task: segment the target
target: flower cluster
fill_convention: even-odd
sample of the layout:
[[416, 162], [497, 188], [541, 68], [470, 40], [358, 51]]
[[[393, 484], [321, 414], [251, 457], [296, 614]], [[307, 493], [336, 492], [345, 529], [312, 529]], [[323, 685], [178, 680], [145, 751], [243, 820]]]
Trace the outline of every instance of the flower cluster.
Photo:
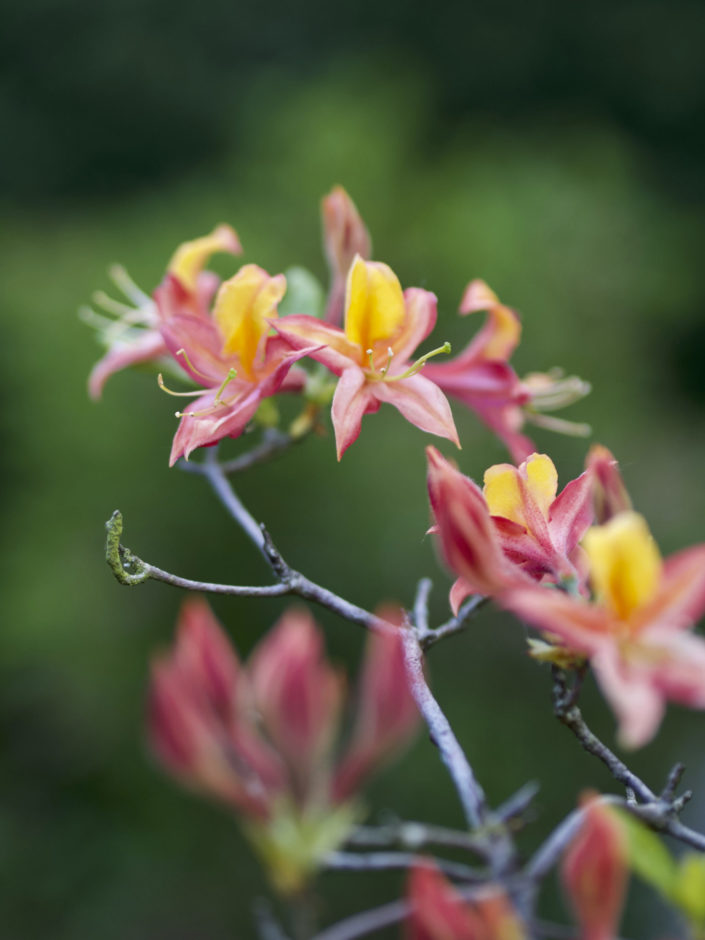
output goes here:
[[497, 464], [485, 472], [483, 491], [432, 448], [428, 448], [428, 489], [443, 557], [458, 577], [450, 593], [454, 610], [473, 591], [490, 596], [561, 644], [555, 662], [566, 652], [590, 659], [596, 678], [619, 718], [621, 743], [629, 747], [643, 746], [657, 731], [668, 699], [705, 709], [705, 641], [689, 631], [705, 611], [705, 544], [682, 551], [663, 562], [643, 517], [633, 511], [615, 461], [604, 447], [592, 450], [585, 471], [557, 494], [557, 473], [547, 455], [533, 454], [518, 467]]
[[90, 375], [89, 390], [98, 398], [109, 375], [132, 364], [169, 360], [196, 389], [178, 392], [160, 386], [171, 394], [196, 399], [189, 409], [175, 413], [181, 420], [171, 448], [170, 463], [226, 437], [237, 438], [257, 415], [261, 402], [281, 392], [298, 392], [313, 398], [311, 375], [292, 366], [307, 358], [323, 364], [336, 379], [331, 414], [339, 459], [359, 435], [363, 416], [389, 403], [417, 428], [460, 444], [446, 394], [459, 399], [505, 442], [515, 460], [532, 452], [532, 442], [519, 431], [527, 417], [541, 423], [539, 411], [568, 403], [588, 391], [586, 383], [534, 376], [522, 382], [508, 363], [522, 332], [518, 318], [482, 281], [471, 281], [461, 299], [460, 314], [487, 310], [488, 320], [460, 356], [442, 364], [428, 361], [451, 350], [447, 342], [414, 359], [416, 348], [429, 337], [436, 323], [437, 297], [422, 288], [403, 289], [389, 265], [370, 259], [370, 237], [354, 204], [342, 188], [337, 186], [322, 202], [324, 245], [332, 277], [324, 319], [319, 318], [320, 311], [302, 309], [281, 317], [278, 308], [288, 291], [285, 274], [270, 275], [256, 264], [248, 264], [222, 283], [206, 267], [213, 253], [243, 253], [236, 231], [226, 225], [179, 247], [168, 264], [166, 274], [150, 301], [123, 273], [116, 280], [134, 306], [123, 304], [99, 294], [95, 301], [118, 318], [112, 322], [90, 310], [85, 316], [98, 327], [108, 350]]
[[185, 602], [180, 615], [174, 648], [154, 662], [149, 699], [149, 735], [152, 747], [166, 768], [185, 784], [229, 806], [239, 815], [251, 840], [266, 861], [276, 885], [287, 891], [298, 889], [323, 856], [344, 839], [358, 814], [357, 793], [364, 780], [407, 741], [417, 722], [417, 712], [407, 684], [399, 635], [393, 630], [369, 635], [351, 736], [340, 754], [337, 749], [345, 690], [344, 676], [325, 662], [321, 632], [305, 609], [290, 609], [256, 647], [246, 666], [241, 664], [207, 602], [197, 599]]

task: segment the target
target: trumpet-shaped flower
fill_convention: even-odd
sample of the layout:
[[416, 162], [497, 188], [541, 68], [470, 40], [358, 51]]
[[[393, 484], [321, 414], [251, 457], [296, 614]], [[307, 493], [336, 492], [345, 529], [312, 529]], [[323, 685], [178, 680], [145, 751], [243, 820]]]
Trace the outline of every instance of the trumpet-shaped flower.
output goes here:
[[152, 748], [166, 768], [185, 784], [228, 805], [238, 813], [252, 841], [269, 866], [276, 883], [285, 890], [296, 889], [324, 855], [343, 840], [358, 811], [354, 801], [362, 782], [408, 739], [418, 717], [407, 683], [398, 633], [370, 634], [363, 666], [360, 698], [352, 737], [340, 755], [338, 741], [345, 686], [344, 677], [325, 660], [322, 635], [309, 614], [301, 610], [290, 610], [258, 645], [247, 664], [242, 666], [206, 601], [188, 600], [181, 611], [175, 648], [155, 661], [149, 697], [148, 728]]
[[251, 264], [243, 266], [238, 273], [221, 284], [216, 294], [211, 316], [194, 307], [194, 296], [175, 275], [169, 275], [155, 293], [162, 334], [169, 350], [192, 380], [201, 387], [201, 391], [174, 393], [196, 399], [188, 410], [176, 414], [181, 420], [172, 445], [170, 466], [181, 456], [187, 457], [195, 448], [215, 443], [225, 437], [238, 437], [255, 414], [262, 400], [284, 389], [301, 388], [302, 377], [288, 374], [293, 364], [316, 349], [314, 345], [293, 349], [282, 337], [270, 335], [270, 323], [277, 318], [277, 306], [286, 291], [286, 280], [283, 274], [272, 277], [260, 267]]
[[413, 868], [410, 875], [407, 892], [411, 910], [407, 923], [406, 940], [523, 940], [527, 934], [511, 902], [501, 887], [488, 886], [471, 901], [465, 901], [455, 887], [446, 879], [432, 862], [427, 861]]
[[370, 258], [371, 248], [370, 236], [355, 205], [343, 187], [337, 185], [322, 201], [321, 207], [324, 248], [331, 275], [331, 284], [326, 307], [326, 320], [338, 326], [343, 320], [345, 301], [345, 289], [347, 274], [357, 254], [364, 259]]
[[705, 708], [705, 641], [689, 631], [705, 610], [705, 545], [698, 545], [663, 560], [643, 518], [630, 510], [613, 516], [605, 525], [588, 530], [583, 542], [593, 594], [593, 601], [538, 587], [514, 589], [500, 599], [502, 603], [532, 624], [555, 635], [570, 650], [590, 658], [596, 678], [618, 718], [620, 739], [624, 746], [639, 747], [650, 740], [660, 724], [667, 699], [698, 708]]
[[397, 278], [386, 264], [364, 260], [357, 255], [347, 277], [344, 330], [307, 316], [289, 316], [274, 325], [280, 335], [297, 348], [318, 344], [319, 350], [309, 354], [340, 377], [333, 400], [332, 411], [338, 457], [358, 438], [363, 415], [377, 411], [383, 402], [391, 403], [412, 423], [422, 430], [450, 439], [459, 446], [456, 430], [448, 402], [438, 387], [419, 372], [429, 357], [448, 348], [444, 347], [411, 362], [410, 357], [416, 348], [432, 331], [436, 318], [436, 296], [427, 291], [413, 287], [403, 292]]
[[625, 833], [615, 813], [594, 798], [584, 802], [584, 819], [576, 836], [564, 854], [561, 866], [561, 875], [565, 891], [569, 898], [579, 924], [581, 940], [613, 940], [617, 934], [628, 878], [628, 853]]
[[493, 465], [484, 474], [484, 491], [442, 457], [434, 447], [427, 449], [429, 496], [442, 551], [448, 565], [459, 577], [451, 591], [451, 605], [456, 612], [464, 597], [475, 592], [494, 596], [510, 588], [540, 580], [581, 583], [578, 543], [592, 520], [592, 482], [589, 470], [567, 484], [557, 496], [557, 470], [548, 456], [534, 453], [518, 467], [507, 464]]
[[487, 320], [465, 349], [457, 356], [449, 360], [430, 363], [425, 372], [426, 377], [435, 383], [448, 395], [459, 400], [474, 412], [504, 443], [515, 462], [520, 463], [535, 450], [534, 443], [520, 431], [528, 417], [539, 425], [570, 433], [585, 433], [585, 427], [538, 414], [539, 411], [555, 409], [576, 400], [589, 392], [589, 386], [577, 378], [536, 374], [522, 381], [508, 363], [521, 337], [521, 323], [515, 311], [500, 302], [497, 296], [484, 281], [477, 279], [469, 283], [462, 298], [459, 311], [461, 315], [487, 311]]
[[[103, 343], [107, 346], [107, 351], [94, 367], [89, 377], [89, 395], [95, 399], [100, 398], [105, 382], [114, 373], [135, 364], [168, 360], [169, 353], [159, 327], [159, 315], [154, 301], [137, 287], [123, 268], [116, 266], [110, 272], [114, 282], [130, 303], [117, 301], [100, 292], [94, 296], [95, 304], [116, 318], [110, 319], [89, 309], [82, 310], [83, 318], [98, 329]], [[208, 235], [182, 244], [173, 255], [166, 271], [177, 279], [182, 286], [187, 303], [194, 312], [205, 314], [208, 304], [218, 282], [217, 277], [204, 269], [214, 253], [223, 252], [238, 255], [242, 250], [236, 231], [227, 225], [219, 225]]]

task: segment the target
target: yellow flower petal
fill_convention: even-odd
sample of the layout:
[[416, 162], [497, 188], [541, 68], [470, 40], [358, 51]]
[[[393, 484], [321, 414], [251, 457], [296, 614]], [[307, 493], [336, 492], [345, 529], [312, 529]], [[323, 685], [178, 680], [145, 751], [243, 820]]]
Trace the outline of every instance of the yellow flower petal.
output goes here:
[[533, 454], [517, 468], [509, 464], [499, 464], [488, 468], [484, 475], [484, 495], [492, 515], [500, 516], [525, 526], [524, 497], [520, 483], [520, 476], [524, 481], [524, 487], [533, 498], [544, 517], [548, 519], [548, 513], [557, 493], [557, 470], [548, 455]]
[[556, 497], [558, 480], [557, 471], [551, 459], [546, 454], [532, 454], [521, 466], [525, 468], [527, 487], [545, 517], [548, 518], [549, 509]]
[[500, 516], [511, 520], [521, 525], [526, 525], [521, 492], [518, 479], [517, 469], [509, 464], [499, 464], [486, 469], [484, 476], [484, 487], [483, 492], [491, 515]]
[[194, 290], [199, 275], [212, 255], [219, 252], [225, 252], [238, 255], [242, 250], [236, 232], [228, 225], [219, 225], [209, 235], [181, 244], [172, 257], [168, 265], [168, 271], [177, 277], [182, 284], [189, 290]]
[[404, 299], [400, 283], [393, 271], [385, 264], [377, 262], [367, 262], [357, 255], [348, 275], [346, 293], [345, 333], [349, 340], [359, 345], [363, 350], [374, 349], [376, 343], [382, 341], [389, 342], [399, 330], [405, 315]]
[[222, 284], [216, 297], [213, 314], [223, 339], [223, 355], [237, 354], [244, 371], [248, 376], [252, 375], [253, 364], [262, 338], [268, 333], [270, 327], [267, 321], [277, 317], [276, 305], [280, 302], [286, 290], [286, 281], [283, 274], [272, 277], [256, 265], [244, 265], [237, 274]]
[[643, 517], [630, 511], [615, 515], [605, 526], [590, 528], [582, 542], [590, 563], [590, 576], [593, 588], [598, 597], [605, 603], [622, 619], [628, 619], [631, 613], [648, 602], [658, 590], [662, 566], [660, 554]]

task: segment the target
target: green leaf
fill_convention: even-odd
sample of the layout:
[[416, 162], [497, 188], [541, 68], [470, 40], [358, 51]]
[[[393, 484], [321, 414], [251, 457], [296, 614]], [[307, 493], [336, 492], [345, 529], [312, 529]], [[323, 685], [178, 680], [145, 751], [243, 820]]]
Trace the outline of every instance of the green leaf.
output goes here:
[[626, 811], [615, 809], [626, 834], [629, 867], [642, 879], [657, 890], [666, 899], [674, 901], [675, 886], [678, 873], [676, 862], [659, 837], [633, 816]]
[[287, 292], [278, 307], [280, 315], [303, 314], [321, 318], [324, 313], [325, 294], [323, 288], [317, 278], [310, 272], [302, 267], [294, 266], [285, 271], [287, 282]]
[[675, 882], [675, 890], [673, 901], [685, 913], [688, 918], [701, 928], [705, 926], [705, 857], [694, 853], [687, 853], [681, 859]]

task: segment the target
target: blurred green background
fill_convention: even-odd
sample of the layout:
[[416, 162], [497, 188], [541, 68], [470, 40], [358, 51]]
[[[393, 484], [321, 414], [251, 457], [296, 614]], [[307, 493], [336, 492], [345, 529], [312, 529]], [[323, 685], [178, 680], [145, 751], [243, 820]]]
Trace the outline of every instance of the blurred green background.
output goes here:
[[[665, 553], [703, 539], [705, 288], [703, 270], [705, 106], [705, 7], [687, 0], [587, 3], [371, 3], [244, 4], [205, 0], [191, 7], [155, 0], [40, 0], [6, 7], [1, 41], [0, 118], [4, 140], [0, 178], [3, 343], [0, 347], [3, 626], [0, 643], [0, 936], [10, 938], [173, 940], [251, 937], [251, 902], [267, 889], [237, 828], [217, 809], [175, 788], [147, 757], [141, 729], [149, 656], [170, 641], [180, 595], [157, 583], [129, 590], [116, 585], [103, 562], [103, 522], [117, 506], [125, 513], [126, 543], [152, 562], [187, 576], [245, 583], [265, 580], [263, 565], [199, 479], [166, 468], [175, 410], [149, 374], [121, 374], [110, 381], [100, 405], [87, 401], [84, 381], [100, 349], [75, 315], [117, 260], [148, 290], [156, 284], [175, 245], [227, 220], [236, 226], [250, 259], [275, 272], [296, 262], [323, 276], [317, 201], [334, 183], [346, 185], [372, 231], [376, 257], [391, 263], [404, 284], [430, 287], [440, 296], [440, 333], [461, 348], [475, 325], [454, 315], [465, 282], [481, 276], [523, 314], [524, 337], [515, 359], [519, 373], [560, 365], [594, 382], [594, 394], [565, 416], [589, 422], [620, 459], [629, 486]], [[445, 618], [448, 579], [423, 534], [427, 525], [422, 434], [384, 408], [337, 466], [331, 437], [309, 441], [283, 461], [243, 475], [238, 490], [294, 565], [366, 607], [390, 597], [409, 603], [419, 576], [434, 573], [434, 617]], [[432, 651], [431, 680], [494, 803], [531, 778], [541, 782], [536, 821], [521, 839], [527, 852], [573, 806], [582, 787], [611, 788], [611, 782], [550, 717], [548, 674], [526, 658], [522, 628], [491, 610], [467, 634]], [[460, 810], [431, 745], [422, 734], [411, 751], [368, 790], [369, 810], [460, 825]], [[656, 788], [675, 759], [685, 759], [697, 795], [685, 819], [705, 827], [704, 717], [673, 707], [654, 744], [632, 758]], [[321, 922], [397, 896], [402, 876], [328, 875], [321, 879]], [[232, 600], [214, 603], [243, 655], [283, 609], [283, 602]], [[472, 417], [455, 408], [462, 441], [461, 468], [475, 477], [506, 454]], [[537, 446], [552, 454], [564, 482], [580, 472], [587, 443], [536, 432]], [[624, 936], [663, 937], [666, 914], [636, 889]], [[356, 630], [321, 612], [331, 656], [355, 665], [363, 639]], [[614, 721], [591, 686], [585, 698], [588, 719], [612, 743]], [[557, 892], [548, 888], [546, 909], [564, 917]]]

